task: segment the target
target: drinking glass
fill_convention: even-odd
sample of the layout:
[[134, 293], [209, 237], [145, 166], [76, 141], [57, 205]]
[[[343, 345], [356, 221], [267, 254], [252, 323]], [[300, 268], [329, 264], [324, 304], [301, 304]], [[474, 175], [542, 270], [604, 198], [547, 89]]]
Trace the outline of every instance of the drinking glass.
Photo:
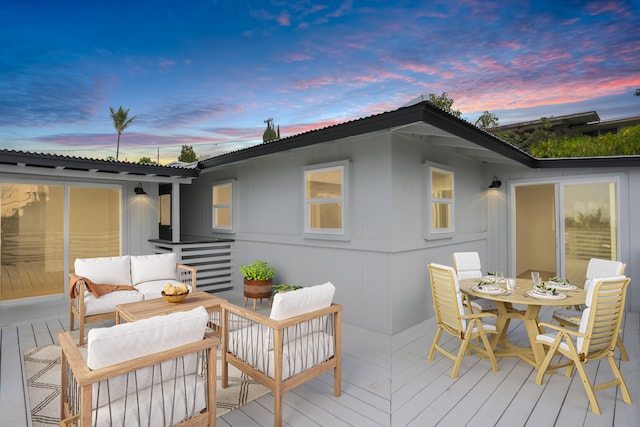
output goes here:
[[516, 279], [514, 278], [507, 278], [506, 281], [507, 285], [507, 289], [511, 291], [515, 290], [516, 286]]
[[535, 272], [531, 272], [531, 276], [533, 281], [534, 286], [537, 286], [541, 281], [540, 274], [541, 273], [533, 271]]

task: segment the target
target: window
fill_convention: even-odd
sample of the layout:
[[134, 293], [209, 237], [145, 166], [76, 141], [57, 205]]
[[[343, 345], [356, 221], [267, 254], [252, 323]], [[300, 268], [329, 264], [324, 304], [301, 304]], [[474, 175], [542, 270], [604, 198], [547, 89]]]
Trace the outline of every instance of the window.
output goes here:
[[427, 165], [427, 185], [428, 191], [427, 195], [426, 230], [426, 238], [430, 239], [447, 238], [452, 236], [455, 230], [454, 225], [454, 176], [453, 172], [444, 168], [431, 165]]
[[213, 214], [212, 223], [213, 228], [222, 231], [232, 232], [233, 221], [232, 200], [233, 190], [232, 181], [213, 185], [212, 201], [213, 199], [212, 210]]
[[306, 168], [304, 172], [304, 232], [309, 235], [336, 236], [346, 237], [346, 218], [345, 214], [346, 208], [348, 181], [348, 162], [342, 162]]

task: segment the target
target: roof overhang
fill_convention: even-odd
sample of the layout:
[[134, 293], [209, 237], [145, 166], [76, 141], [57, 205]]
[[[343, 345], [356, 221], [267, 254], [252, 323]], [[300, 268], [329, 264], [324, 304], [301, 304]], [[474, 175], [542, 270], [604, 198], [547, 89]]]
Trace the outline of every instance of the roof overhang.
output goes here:
[[93, 179], [124, 181], [171, 182], [189, 183], [199, 176], [199, 170], [195, 168], [168, 167], [164, 166], [72, 157], [7, 150], [0, 150], [0, 172], [16, 174], [35, 175], [64, 178]]

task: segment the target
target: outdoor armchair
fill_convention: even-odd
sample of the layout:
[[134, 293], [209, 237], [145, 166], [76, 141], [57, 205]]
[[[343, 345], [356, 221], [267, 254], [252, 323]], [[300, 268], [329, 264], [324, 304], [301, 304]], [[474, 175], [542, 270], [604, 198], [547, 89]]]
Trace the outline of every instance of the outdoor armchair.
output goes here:
[[[478, 252], [454, 252], [452, 255], [454, 263], [454, 267], [459, 280], [471, 279], [475, 278], [480, 279], [483, 277], [480, 258]], [[463, 302], [472, 314], [474, 309], [481, 312], [486, 311], [497, 312], [497, 310], [495, 302], [481, 297], [469, 296], [465, 294], [463, 297]]]
[[[593, 258], [589, 260], [584, 287], [586, 291], [593, 285], [594, 281], [600, 278], [623, 275], [627, 264], [618, 261]], [[562, 326], [576, 328], [579, 326], [582, 315], [582, 310], [579, 306], [578, 308], [565, 308], [554, 311], [552, 318]], [[629, 361], [628, 354], [620, 336], [618, 336], [616, 344], [620, 351], [622, 361]]]
[[[621, 323], [627, 287], [631, 280], [623, 276], [608, 278], [598, 279], [592, 284], [587, 292], [585, 304], [578, 330], [562, 327], [547, 323], [541, 323], [539, 327], [555, 331], [538, 335], [536, 341], [550, 348], [536, 376], [536, 384], [541, 385], [545, 372], [553, 373], [559, 368], [566, 366], [565, 376], [571, 377], [574, 366], [579, 374], [590, 402], [592, 411], [597, 414], [601, 413], [600, 408], [595, 392], [601, 389], [618, 386], [624, 402], [631, 404], [631, 398], [624, 380], [614, 358], [614, 351]], [[615, 379], [597, 384], [591, 382], [583, 365], [589, 361], [606, 358]], [[569, 360], [552, 366], [551, 361], [557, 352]], [[604, 375], [598, 372], [599, 377]]]
[[259, 382], [272, 391], [274, 396], [274, 426], [281, 426], [283, 417], [282, 412], [283, 393], [328, 371], [333, 370], [334, 395], [338, 398], [341, 394], [341, 314], [343, 306], [331, 303], [335, 288], [330, 282], [326, 284], [275, 294], [272, 309], [269, 317], [226, 302], [221, 304], [222, 312], [222, 387], [226, 388], [228, 384], [228, 364], [232, 365]]
[[[436, 350], [455, 362], [451, 374], [451, 378], [456, 379], [463, 358], [468, 349], [474, 349], [479, 354], [489, 358], [493, 371], [498, 371], [498, 366], [490, 343], [487, 334], [497, 334], [495, 325], [483, 323], [482, 319], [489, 317], [495, 317], [494, 313], [465, 314], [457, 275], [452, 267], [431, 263], [428, 267], [431, 283], [433, 300], [438, 328], [428, 356], [428, 361], [433, 361]], [[458, 352], [454, 355], [439, 345], [443, 331], [460, 340], [460, 346]], [[485, 348], [479, 346], [471, 341], [479, 338]]]
[[59, 334], [59, 342], [62, 348], [61, 367], [60, 426], [73, 425], [81, 427], [102, 426], [215, 426], [216, 420], [216, 352], [220, 338], [204, 335], [209, 315], [202, 306], [192, 310], [149, 318], [130, 323], [120, 324], [107, 328], [95, 328], [89, 331], [86, 350], [77, 346], [68, 332]]

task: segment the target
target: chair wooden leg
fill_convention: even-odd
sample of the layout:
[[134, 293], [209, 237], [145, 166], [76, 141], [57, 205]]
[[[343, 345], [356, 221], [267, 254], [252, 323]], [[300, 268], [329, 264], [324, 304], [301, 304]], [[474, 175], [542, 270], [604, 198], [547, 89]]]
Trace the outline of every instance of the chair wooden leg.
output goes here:
[[274, 392], [274, 427], [282, 427], [282, 392], [283, 391], [279, 390]]
[[555, 339], [553, 343], [549, 349], [542, 363], [538, 369], [538, 372], [536, 376], [535, 382], [537, 385], [541, 385], [545, 374], [549, 366], [551, 361], [554, 356], [562, 338], [560, 334], [558, 334]]
[[438, 328], [431, 347], [430, 351], [428, 355], [428, 360], [433, 362], [436, 349], [438, 343], [442, 333], [442, 329]]
[[591, 406], [592, 411], [597, 415], [601, 415], [600, 407], [592, 385], [582, 363], [576, 361], [575, 366], [581, 379], [587, 395], [589, 399]]
[[84, 339], [85, 323], [84, 318], [80, 318], [78, 319], [79, 327], [79, 346], [85, 345], [84, 344]]
[[608, 356], [607, 360], [615, 377], [619, 387], [621, 393], [623, 397], [624, 402], [631, 404], [632, 400], [629, 391], [613, 356]]
[[463, 358], [468, 346], [470, 338], [470, 334], [467, 334], [462, 341], [452, 370], [451, 377], [452, 379], [456, 379], [458, 376], [459, 369]]
[[616, 343], [616, 345], [620, 351], [621, 359], [623, 361], [629, 361], [629, 357], [626, 349], [622, 341], [622, 338], [618, 335]]

